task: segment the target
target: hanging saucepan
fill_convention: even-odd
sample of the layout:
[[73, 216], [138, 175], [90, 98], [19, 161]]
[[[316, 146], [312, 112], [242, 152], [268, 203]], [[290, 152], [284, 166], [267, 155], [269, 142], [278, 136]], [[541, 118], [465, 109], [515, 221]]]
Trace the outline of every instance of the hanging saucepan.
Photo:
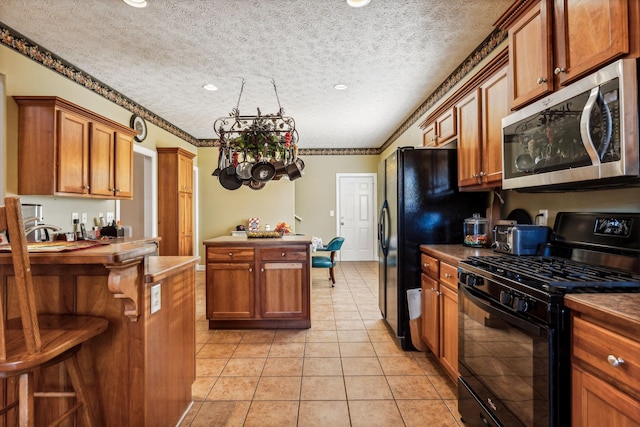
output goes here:
[[245, 181], [251, 179], [251, 171], [253, 163], [249, 161], [247, 150], [246, 146], [244, 150], [244, 155], [243, 162], [239, 163], [236, 169], [236, 173], [241, 180]]
[[239, 189], [243, 182], [236, 174], [235, 171], [235, 166], [232, 164], [228, 154], [223, 156], [224, 160], [224, 167], [218, 177], [221, 185], [228, 190], [234, 190]]
[[[302, 175], [302, 171], [297, 160], [297, 146], [298, 145], [294, 144], [293, 151], [289, 164], [287, 164], [286, 169], [287, 174], [290, 180], [294, 180], [300, 178]], [[304, 168], [304, 163], [303, 166]]]
[[271, 160], [275, 167], [276, 171], [275, 176], [274, 174], [273, 180], [279, 180], [283, 176], [286, 174], [286, 167], [284, 159], [284, 154], [281, 153], [279, 148], [277, 152], [278, 158], [274, 157]]
[[250, 179], [248, 182], [248, 186], [253, 190], [260, 190], [266, 186], [266, 182], [262, 181], [258, 181], [254, 179]]
[[276, 172], [276, 168], [272, 163], [268, 161], [267, 154], [267, 145], [265, 142], [264, 156], [261, 161], [257, 162], [252, 166], [251, 170], [251, 174], [252, 178], [258, 181], [265, 182], [271, 180], [274, 176]]

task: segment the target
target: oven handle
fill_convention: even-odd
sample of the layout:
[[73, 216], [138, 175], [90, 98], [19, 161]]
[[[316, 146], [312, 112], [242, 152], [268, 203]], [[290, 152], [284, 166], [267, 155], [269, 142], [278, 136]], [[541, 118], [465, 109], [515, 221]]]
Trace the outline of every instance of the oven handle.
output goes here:
[[490, 314], [493, 314], [520, 329], [527, 332], [533, 336], [538, 337], [542, 336], [542, 329], [534, 324], [493, 306], [490, 302], [474, 295], [471, 292], [465, 285], [459, 287], [466, 297], [473, 303]]

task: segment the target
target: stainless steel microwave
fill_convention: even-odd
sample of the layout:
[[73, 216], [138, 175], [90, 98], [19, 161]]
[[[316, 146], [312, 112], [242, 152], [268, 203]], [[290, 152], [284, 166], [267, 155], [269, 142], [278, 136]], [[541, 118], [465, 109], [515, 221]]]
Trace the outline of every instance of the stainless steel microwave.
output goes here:
[[615, 62], [580, 80], [502, 119], [503, 155], [503, 189], [528, 189], [532, 191], [550, 189], [575, 189], [623, 183], [639, 176], [638, 90], [637, 62], [633, 59], [624, 59]]

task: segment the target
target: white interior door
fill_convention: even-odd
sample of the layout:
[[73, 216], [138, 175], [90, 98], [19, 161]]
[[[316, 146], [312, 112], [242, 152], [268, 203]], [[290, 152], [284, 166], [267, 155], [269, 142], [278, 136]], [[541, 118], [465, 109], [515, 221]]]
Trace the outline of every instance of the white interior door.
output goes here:
[[343, 245], [339, 254], [342, 261], [366, 261], [375, 260], [376, 238], [375, 194], [376, 174], [337, 174], [337, 212], [337, 234], [345, 238]]

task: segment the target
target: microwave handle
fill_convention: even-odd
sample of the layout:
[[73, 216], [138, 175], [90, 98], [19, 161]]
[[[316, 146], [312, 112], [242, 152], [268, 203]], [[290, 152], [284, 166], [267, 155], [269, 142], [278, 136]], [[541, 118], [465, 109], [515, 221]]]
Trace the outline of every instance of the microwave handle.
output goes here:
[[[612, 132], [612, 118], [610, 110], [605, 101], [599, 86], [592, 89], [581, 116], [580, 121], [580, 130], [584, 147], [591, 160], [593, 165], [599, 165], [610, 143]], [[604, 114], [605, 127], [605, 131], [598, 147], [596, 147], [591, 137], [590, 129], [591, 123], [591, 113], [597, 102], [599, 104]]]

